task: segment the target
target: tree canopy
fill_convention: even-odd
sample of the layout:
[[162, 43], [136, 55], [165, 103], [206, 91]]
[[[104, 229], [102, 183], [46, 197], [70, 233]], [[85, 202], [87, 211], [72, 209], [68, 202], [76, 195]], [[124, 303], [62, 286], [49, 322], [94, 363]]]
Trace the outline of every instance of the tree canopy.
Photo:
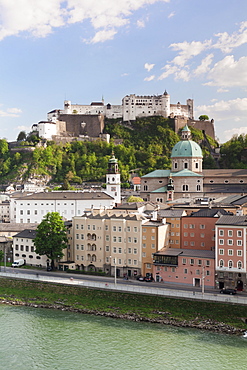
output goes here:
[[131, 195], [133, 196], [129, 196], [127, 199], [127, 202], [143, 202], [144, 201], [141, 197], [135, 196]]
[[200, 122], [201, 121], [209, 120], [209, 117], [206, 115], [200, 115], [199, 118]]
[[34, 240], [34, 244], [36, 248], [35, 252], [40, 255], [45, 255], [51, 260], [51, 264], [52, 270], [54, 267], [54, 260], [61, 258], [64, 254], [63, 255], [63, 251], [67, 246], [68, 241], [66, 232], [66, 228], [62, 219], [62, 218], [58, 212], [50, 212], [46, 214], [46, 215], [38, 226], [36, 236]]

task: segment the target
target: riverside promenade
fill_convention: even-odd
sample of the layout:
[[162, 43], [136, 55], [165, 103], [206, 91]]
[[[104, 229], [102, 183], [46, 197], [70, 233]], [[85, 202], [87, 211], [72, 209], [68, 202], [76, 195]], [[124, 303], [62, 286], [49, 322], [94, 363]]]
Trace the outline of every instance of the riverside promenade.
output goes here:
[[35, 281], [39, 281], [58, 284], [73, 285], [95, 289], [114, 290], [131, 293], [137, 293], [144, 294], [161, 296], [173, 298], [178, 298], [209, 301], [236, 304], [247, 305], [247, 297], [242, 296], [238, 295], [228, 295], [217, 293], [204, 293], [197, 291], [190, 291], [160, 287], [154, 287], [126, 284], [122, 284], [118, 282], [116, 284], [111, 282], [107, 283], [98, 281], [94, 281], [79, 279], [72, 277], [68, 276], [64, 277], [59, 277], [43, 275], [39, 273], [35, 274], [29, 274], [14, 272], [0, 272], [0, 277], [22, 279]]

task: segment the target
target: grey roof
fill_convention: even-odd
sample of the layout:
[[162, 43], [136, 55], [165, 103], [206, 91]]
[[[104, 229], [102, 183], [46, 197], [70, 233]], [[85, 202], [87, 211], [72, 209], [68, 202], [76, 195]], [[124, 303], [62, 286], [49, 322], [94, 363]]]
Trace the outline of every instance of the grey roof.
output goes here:
[[0, 232], [19, 232], [25, 229], [36, 229], [38, 225], [37, 223], [0, 223]]
[[205, 181], [203, 187], [204, 193], [242, 193], [247, 193], [247, 184], [238, 184], [234, 183], [218, 184], [214, 183], [210, 184], [205, 184]]
[[15, 235], [14, 236], [14, 237], [30, 239], [34, 239], [36, 236], [36, 230], [28, 229], [26, 229], [20, 232]]
[[195, 212], [193, 212], [190, 214], [191, 215], [186, 217], [219, 217], [223, 215], [229, 215], [229, 213], [223, 209], [212, 209], [209, 208], [205, 209], [201, 209]]
[[150, 192], [152, 193], [166, 193], [167, 191], [167, 186], [163, 186], [153, 191]]
[[185, 211], [181, 209], [161, 209], [158, 211], [158, 215], [161, 217], [172, 218], [178, 218], [182, 217], [182, 216]]
[[154, 254], [155, 256], [159, 255], [172, 256], [180, 256], [178, 255], [185, 257], [192, 257], [211, 258], [215, 259], [215, 253], [214, 251], [204, 250], [189, 249], [171, 248], [165, 248], [167, 249], [162, 249], [162, 250], [155, 253]]
[[204, 177], [214, 177], [216, 176], [217, 178], [221, 177], [225, 177], [226, 179], [230, 177], [247, 177], [247, 169], [205, 169], [202, 171]]
[[77, 191], [79, 192], [73, 191], [55, 191], [51, 192], [43, 192], [33, 193], [24, 196], [20, 199], [25, 200], [56, 200], [80, 200], [99, 199], [115, 199], [112, 197], [104, 192], [83, 192]]
[[138, 213], [132, 214], [131, 215], [115, 214], [108, 215], [107, 213], [101, 213], [103, 214], [98, 213], [94, 215], [91, 213], [89, 214], [85, 213], [81, 216], [77, 216], [77, 218], [81, 218], [96, 219], [114, 219], [137, 220], [144, 220], [147, 218], [142, 215]]
[[247, 226], [247, 216], [238, 216], [232, 215], [234, 216], [227, 215], [225, 216], [221, 216], [219, 220], [217, 220], [216, 224], [218, 225], [243, 226]]

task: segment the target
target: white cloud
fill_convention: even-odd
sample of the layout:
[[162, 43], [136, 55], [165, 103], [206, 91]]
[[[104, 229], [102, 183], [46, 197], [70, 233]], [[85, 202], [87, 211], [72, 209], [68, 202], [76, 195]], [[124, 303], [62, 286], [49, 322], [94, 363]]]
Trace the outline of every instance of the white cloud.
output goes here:
[[168, 18], [171, 18], [175, 16], [175, 12], [171, 12], [168, 16]]
[[152, 70], [155, 65], [156, 64], [152, 64], [146, 63], [144, 65], [145, 70], [146, 68], [148, 72]]
[[17, 108], [9, 108], [6, 110], [0, 110], [0, 117], [19, 117], [22, 112], [21, 109]]
[[129, 73], [125, 73], [121, 74], [121, 77], [124, 77], [129, 75]]
[[20, 126], [18, 126], [14, 129], [19, 132], [21, 131], [24, 131], [28, 133], [30, 132], [30, 127], [22, 125]]
[[214, 55], [213, 54], [209, 54], [208, 56], [203, 59], [200, 65], [195, 69], [194, 74], [197, 76], [203, 74], [204, 74], [210, 70], [209, 66], [211, 65], [212, 61]]
[[222, 100], [218, 101], [211, 105], [202, 105], [196, 107], [196, 111], [198, 116], [201, 114], [206, 114], [210, 117], [215, 119], [218, 122], [226, 120], [231, 120], [235, 122], [242, 121], [246, 121], [247, 113], [247, 98], [238, 98], [232, 100], [226, 101]]
[[247, 57], [242, 57], [236, 62], [233, 55], [229, 55], [220, 61], [216, 63], [209, 73], [207, 78], [212, 80], [205, 85], [214, 86], [230, 87], [233, 86], [247, 86]]
[[138, 28], [144, 28], [145, 26], [145, 21], [143, 20], [138, 20], [136, 23]]
[[116, 30], [112, 29], [110, 30], [104, 30], [98, 31], [90, 41], [87, 41], [91, 43], [105, 42], [106, 40], [110, 40], [114, 38], [114, 36], [117, 32]]
[[233, 128], [229, 130], [224, 131], [225, 140], [227, 141], [231, 139], [232, 137], [236, 135], [238, 136], [243, 134], [246, 135], [247, 133], [247, 126], [244, 127], [234, 128]]
[[186, 41], [182, 43], [175, 43], [170, 45], [171, 48], [175, 51], [179, 51], [179, 55], [174, 58], [171, 63], [172, 63], [181, 67], [183, 67], [189, 59], [196, 56], [200, 54], [206, 49], [208, 49], [211, 44], [211, 40], [207, 40], [203, 42], [197, 41], [193, 41], [190, 43]]
[[149, 77], [144, 78], [144, 81], [150, 81], [154, 80], [155, 76], [156, 75], [152, 75]]
[[224, 88], [221, 88], [217, 89], [217, 92], [220, 93], [224, 93], [229, 91], [229, 90]]
[[231, 52], [233, 49], [247, 43], [247, 22], [242, 22], [238, 31], [230, 35], [226, 32], [216, 34], [215, 36], [219, 39], [214, 43], [213, 48], [216, 48], [221, 50], [222, 52], [227, 53]]
[[99, 42], [110, 39], [116, 34], [118, 28], [125, 26], [128, 24], [133, 13], [144, 6], [151, 5], [157, 2], [169, 2], [169, 0], [110, 0], [44, 0], [0, 0], [0, 40], [12, 35], [18, 35], [22, 33], [26, 33], [36, 37], [45, 37], [49, 34], [56, 28], [84, 21], [89, 19], [94, 30], [100, 30], [92, 38], [92, 43]]

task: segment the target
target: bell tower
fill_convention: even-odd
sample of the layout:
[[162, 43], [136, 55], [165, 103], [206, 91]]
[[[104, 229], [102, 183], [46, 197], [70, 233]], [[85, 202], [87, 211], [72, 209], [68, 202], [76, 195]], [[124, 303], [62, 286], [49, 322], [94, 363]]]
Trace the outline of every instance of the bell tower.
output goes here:
[[121, 203], [121, 183], [119, 170], [118, 165], [118, 161], [115, 157], [114, 153], [112, 153], [112, 157], [109, 159], [108, 166], [108, 170], [106, 176], [106, 192], [114, 198], [116, 203], [119, 204]]

